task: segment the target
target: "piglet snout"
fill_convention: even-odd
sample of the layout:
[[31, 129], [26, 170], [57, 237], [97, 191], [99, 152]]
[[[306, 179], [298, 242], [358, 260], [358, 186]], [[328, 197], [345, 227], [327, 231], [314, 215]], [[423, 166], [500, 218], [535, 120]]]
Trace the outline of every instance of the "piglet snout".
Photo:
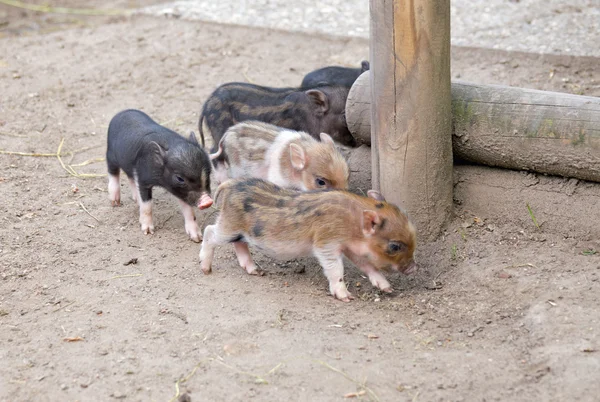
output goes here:
[[209, 194], [205, 193], [203, 193], [200, 198], [199, 203], [198, 201], [197, 207], [202, 210], [211, 207], [213, 203], [213, 201]]
[[404, 270], [403, 273], [407, 275], [414, 273], [418, 268], [418, 264], [417, 266], [416, 262], [412, 261]]

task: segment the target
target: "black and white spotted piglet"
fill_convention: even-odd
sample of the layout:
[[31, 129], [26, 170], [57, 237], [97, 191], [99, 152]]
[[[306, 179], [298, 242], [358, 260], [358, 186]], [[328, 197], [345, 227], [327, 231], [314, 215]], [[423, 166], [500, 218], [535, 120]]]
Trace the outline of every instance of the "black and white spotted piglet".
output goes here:
[[198, 243], [201, 239], [194, 214], [194, 206], [203, 209], [210, 207], [213, 203], [210, 193], [210, 181], [211, 165], [208, 156], [192, 133], [188, 139], [165, 127], [161, 126], [140, 110], [126, 110], [117, 114], [109, 123], [106, 160], [108, 168], [108, 193], [113, 206], [120, 205], [120, 168], [126, 173], [129, 179], [133, 199], [139, 202], [141, 229], [146, 234], [152, 234], [154, 230], [152, 215], [152, 187], [161, 186], [178, 198], [185, 221], [185, 229], [192, 240]]

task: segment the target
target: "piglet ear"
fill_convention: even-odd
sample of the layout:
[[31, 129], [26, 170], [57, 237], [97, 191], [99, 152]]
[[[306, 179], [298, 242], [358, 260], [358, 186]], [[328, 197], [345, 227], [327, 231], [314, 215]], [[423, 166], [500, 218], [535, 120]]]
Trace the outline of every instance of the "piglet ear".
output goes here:
[[196, 137], [194, 132], [192, 131], [191, 130], [189, 137], [189, 141], [195, 144], [200, 145]]
[[374, 234], [378, 225], [379, 225], [381, 221], [379, 215], [375, 211], [369, 210], [363, 210], [362, 228], [364, 236], [369, 236]]
[[361, 72], [364, 72], [369, 70], [370, 69], [370, 65], [369, 61], [363, 60], [361, 63]]
[[299, 144], [292, 143], [290, 146], [290, 157], [291, 163], [293, 168], [300, 171], [305, 169], [306, 163], [306, 155], [304, 150]]
[[306, 91], [306, 94], [311, 102], [316, 106], [317, 113], [322, 115], [326, 113], [329, 109], [329, 101], [326, 94], [321, 91], [316, 89]]
[[320, 138], [321, 142], [328, 144], [335, 147], [334, 141], [333, 140], [331, 136], [325, 133], [320, 133]]
[[160, 166], [164, 166], [166, 159], [166, 152], [157, 142], [153, 141], [152, 140], [149, 144], [149, 148], [151, 153], [152, 153], [152, 158], [155, 163]]
[[382, 194], [379, 192], [375, 190], [369, 190], [367, 193], [367, 195], [371, 198], [375, 199], [377, 201], [384, 202], [386, 201]]

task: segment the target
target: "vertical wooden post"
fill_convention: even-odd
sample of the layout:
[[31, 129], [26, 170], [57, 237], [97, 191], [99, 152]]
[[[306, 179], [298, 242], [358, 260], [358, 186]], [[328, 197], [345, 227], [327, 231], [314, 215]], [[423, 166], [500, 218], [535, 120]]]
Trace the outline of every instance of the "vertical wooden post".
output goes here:
[[371, 107], [372, 179], [374, 188], [380, 190], [387, 200], [404, 207], [415, 224], [420, 238], [427, 241], [437, 237], [450, 216], [453, 202], [451, 116], [450, 47], [450, 0], [370, 0], [370, 15]]

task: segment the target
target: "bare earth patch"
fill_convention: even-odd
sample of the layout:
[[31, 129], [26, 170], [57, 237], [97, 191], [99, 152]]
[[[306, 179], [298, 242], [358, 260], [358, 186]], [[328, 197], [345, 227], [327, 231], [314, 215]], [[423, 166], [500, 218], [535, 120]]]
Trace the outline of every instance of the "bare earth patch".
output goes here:
[[[0, 401], [111, 400], [167, 401], [187, 392], [191, 400], [343, 400], [344, 395], [373, 400], [593, 400], [600, 390], [598, 375], [600, 368], [600, 234], [554, 232], [525, 219], [478, 216], [457, 203], [457, 216], [439, 242], [420, 245], [417, 257], [423, 269], [414, 276], [392, 276], [393, 295], [380, 294], [354, 267], [346, 267], [347, 282], [358, 299], [346, 305], [327, 294], [327, 281], [313, 258], [283, 263], [256, 255], [256, 260], [269, 274], [263, 277], [247, 276], [237, 265], [232, 246], [219, 248], [211, 276], [202, 275], [198, 262], [199, 245], [188, 240], [176, 200], [164, 191], [155, 191], [155, 235], [143, 236], [138, 223], [138, 210], [123, 182], [123, 207], [111, 208], [104, 177], [76, 177], [63, 168], [56, 157], [5, 155], [0, 156]], [[105, 164], [94, 159], [104, 157], [108, 121], [124, 108], [140, 108], [163, 124], [183, 134], [195, 130], [202, 102], [221, 82], [249, 80], [271, 86], [297, 85], [307, 71], [329, 64], [356, 64], [369, 57], [367, 40], [345, 39], [150, 17], [82, 19], [81, 24], [63, 24], [60, 16], [50, 22], [39, 16], [27, 16], [21, 27], [59, 23], [60, 29], [53, 33], [14, 29], [0, 37], [0, 150], [55, 154], [63, 137], [62, 160], [78, 173], [105, 174]], [[457, 47], [453, 51], [453, 75], [468, 81], [511, 85], [599, 96], [599, 65], [597, 59], [533, 55]], [[354, 188], [369, 189], [368, 158], [357, 149], [350, 154]], [[456, 168], [457, 181], [477, 173], [467, 167]], [[564, 191], [577, 198], [579, 192], [564, 179]], [[199, 222], [211, 222], [210, 212], [196, 212]], [[586, 216], [574, 214], [574, 222], [585, 222]], [[465, 199], [458, 182], [456, 200]], [[536, 186], [536, 175], [522, 175]], [[553, 220], [551, 215], [537, 216], [538, 221]], [[552, 211], [551, 203], [538, 208]]]

